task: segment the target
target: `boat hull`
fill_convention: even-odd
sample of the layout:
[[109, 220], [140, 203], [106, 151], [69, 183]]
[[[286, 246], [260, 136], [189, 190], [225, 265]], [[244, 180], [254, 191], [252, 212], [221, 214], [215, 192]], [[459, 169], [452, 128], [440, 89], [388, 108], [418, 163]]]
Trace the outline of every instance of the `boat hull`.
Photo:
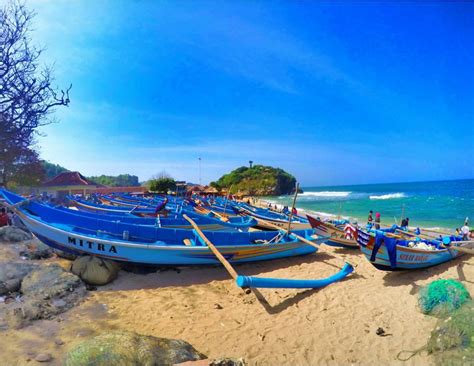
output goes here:
[[329, 223], [327, 223], [317, 218], [307, 215], [308, 220], [311, 226], [317, 235], [327, 237], [329, 238], [323, 243], [330, 246], [351, 249], [358, 249], [359, 247], [355, 239], [346, 239], [345, 237], [346, 233], [342, 230]]
[[[117, 261], [153, 265], [216, 265], [220, 263], [210, 249], [206, 246], [167, 245], [163, 242], [151, 243], [130, 243], [124, 240], [108, 239], [75, 233], [52, 226], [28, 215], [22, 211], [18, 211], [18, 215], [30, 231], [48, 246], [73, 254], [98, 256]], [[316, 252], [315, 248], [300, 242], [286, 242], [288, 243], [244, 245], [224, 245], [217, 247], [227, 260], [234, 263], [268, 260], [293, 256], [306, 255]]]
[[424, 250], [407, 247], [399, 245], [396, 246], [396, 267], [392, 267], [390, 260], [388, 251], [384, 243], [382, 244], [375, 256], [374, 260], [371, 260], [375, 242], [375, 237], [368, 233], [358, 229], [358, 243], [362, 252], [372, 265], [378, 269], [388, 271], [394, 271], [420, 269], [437, 265], [454, 259], [464, 254], [454, 249], [441, 249], [433, 251]]

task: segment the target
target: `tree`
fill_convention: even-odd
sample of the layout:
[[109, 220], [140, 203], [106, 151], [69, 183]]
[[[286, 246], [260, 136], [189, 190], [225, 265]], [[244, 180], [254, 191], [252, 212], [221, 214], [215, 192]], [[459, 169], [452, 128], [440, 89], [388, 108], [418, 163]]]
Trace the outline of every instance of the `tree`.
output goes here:
[[140, 186], [139, 182], [138, 177], [133, 175], [127, 174], [121, 174], [117, 176], [107, 176], [105, 175], [88, 177], [88, 179], [96, 183], [108, 186], [118, 187], [129, 186]]
[[157, 192], [165, 193], [170, 190], [176, 190], [176, 181], [169, 174], [163, 171], [153, 176], [150, 180], [146, 182], [145, 186], [146, 185], [150, 191]]
[[57, 164], [50, 163], [46, 161], [42, 160], [41, 162], [46, 178], [47, 179], [51, 179], [55, 177], [60, 173], [69, 171], [69, 170]]
[[51, 115], [55, 107], [68, 105], [71, 86], [66, 90], [59, 90], [52, 86], [54, 80], [51, 67], [40, 65], [39, 60], [43, 50], [31, 45], [30, 31], [34, 14], [26, 9], [24, 5], [15, 1], [10, 1], [0, 9], [0, 153], [0, 180], [5, 185], [16, 176], [20, 171], [28, 175], [29, 168], [37, 167], [39, 163], [38, 154], [34, 151], [35, 139], [38, 128], [54, 122]]
[[172, 178], [168, 178], [164, 177], [164, 178], [155, 179], [150, 181], [150, 191], [164, 193], [168, 192], [170, 190], [174, 190], [176, 187], [176, 183], [174, 179]]

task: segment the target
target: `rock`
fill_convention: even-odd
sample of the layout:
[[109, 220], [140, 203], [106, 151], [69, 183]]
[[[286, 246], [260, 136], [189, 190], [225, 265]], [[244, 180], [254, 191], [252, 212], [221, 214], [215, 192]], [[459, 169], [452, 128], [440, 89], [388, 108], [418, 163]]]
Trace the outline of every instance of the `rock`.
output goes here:
[[393, 336], [391, 335], [393, 334], [386, 333], [384, 329], [380, 327], [376, 330], [376, 334], [381, 337]]
[[211, 361], [209, 365], [212, 366], [246, 366], [246, 363], [243, 358], [236, 359], [232, 358], [219, 358], [221, 359], [216, 359]]
[[52, 360], [52, 355], [48, 353], [40, 353], [35, 357], [35, 361], [40, 362], [48, 362]]
[[81, 343], [71, 350], [67, 355], [65, 365], [72, 366], [92, 365], [96, 366], [109, 365], [172, 365], [188, 361], [205, 359], [206, 357], [193, 348], [190, 344], [184, 341], [140, 335], [134, 332], [120, 331], [116, 331], [102, 334]]
[[25, 251], [20, 252], [20, 255], [27, 258], [32, 260], [50, 258], [53, 254], [53, 250], [48, 246], [37, 239], [34, 239], [33, 241], [27, 244], [27, 250]]
[[78, 276], [85, 282], [90, 285], [104, 285], [109, 283], [116, 279], [120, 268], [115, 262], [97, 257], [87, 256], [83, 256], [76, 259], [71, 266], [71, 271]]
[[31, 320], [44, 319], [49, 319], [69, 309], [80, 301], [86, 294], [85, 286], [79, 278], [56, 264], [40, 266], [34, 269], [23, 278], [20, 289], [23, 294], [22, 302], [17, 304], [8, 310], [5, 317], [10, 327], [15, 328], [20, 328], [28, 324]]
[[64, 341], [63, 341], [60, 339], [56, 339], [55, 342], [55, 344], [59, 346], [64, 345]]
[[91, 286], [93, 285], [86, 284], [86, 289], [89, 291], [96, 291], [97, 289], [97, 287], [95, 286]]
[[224, 308], [220, 305], [221, 304], [216, 303], [214, 305], [214, 309], [218, 309], [219, 310]]
[[44, 298], [52, 298], [56, 296], [60, 296], [68, 293], [74, 291], [75, 288], [84, 287], [80, 279], [75, 275], [65, 270], [57, 264], [50, 264], [52, 265], [42, 266], [30, 272], [23, 280], [21, 290], [23, 294], [31, 296], [40, 296]]
[[32, 264], [24, 263], [6, 263], [2, 262], [0, 265], [0, 295], [2, 295], [11, 292], [17, 292], [20, 288], [22, 279], [37, 266]]
[[67, 304], [64, 300], [60, 299], [53, 299], [52, 304], [53, 306], [61, 308], [61, 307], [65, 307]]
[[77, 255], [70, 253], [57, 249], [52, 249], [53, 253], [55, 254], [59, 257], [67, 259], [73, 261], [78, 257]]
[[212, 360], [206, 359], [202, 359], [204, 360], [191, 361], [187, 361], [182, 363], [176, 364], [173, 366], [209, 366], [211, 361]]
[[13, 242], [19, 242], [32, 239], [32, 234], [15, 226], [3, 226], [5, 227], [0, 227], [0, 241]]

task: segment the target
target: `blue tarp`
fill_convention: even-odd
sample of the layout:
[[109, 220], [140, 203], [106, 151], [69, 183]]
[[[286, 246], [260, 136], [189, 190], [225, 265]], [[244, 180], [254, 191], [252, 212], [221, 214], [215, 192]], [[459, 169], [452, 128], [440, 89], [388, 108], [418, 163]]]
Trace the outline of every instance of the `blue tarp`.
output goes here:
[[376, 255], [382, 245], [386, 246], [388, 255], [392, 269], [397, 267], [397, 261], [396, 244], [397, 240], [394, 238], [389, 238], [381, 234], [377, 233], [375, 239], [375, 243], [371, 255], [370, 261], [375, 261]]

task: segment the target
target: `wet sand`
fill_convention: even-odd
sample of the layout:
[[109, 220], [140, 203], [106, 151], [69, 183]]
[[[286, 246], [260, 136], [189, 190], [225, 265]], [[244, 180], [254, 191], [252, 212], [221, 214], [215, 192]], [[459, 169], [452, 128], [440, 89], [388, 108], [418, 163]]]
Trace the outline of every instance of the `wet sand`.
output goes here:
[[[244, 357], [250, 365], [379, 364], [402, 364], [396, 357], [399, 351], [417, 349], [425, 344], [437, 319], [422, 314], [417, 307], [417, 294], [421, 286], [441, 277], [461, 280], [474, 294], [474, 264], [468, 256], [427, 270], [389, 273], [378, 271], [358, 252], [323, 246], [320, 252], [314, 255], [235, 266], [240, 274], [287, 278], [320, 278], [332, 274], [342, 266], [342, 258], [356, 266], [356, 272], [346, 280], [318, 290], [256, 290], [249, 294], [236, 287], [222, 267], [207, 267], [170, 268], [154, 273], [142, 275], [121, 271], [118, 280], [91, 293], [80, 305], [52, 320], [37, 321], [25, 329], [0, 331], [2, 364], [11, 365], [31, 364], [37, 352], [50, 352], [54, 358], [50, 364], [61, 365], [66, 351], [82, 340], [106, 330], [123, 329], [154, 336], [183, 339], [211, 358], [224, 357]], [[433, 364], [432, 358], [423, 352], [404, 364]], [[2, 258], [8, 258], [11, 244], [0, 244]], [[383, 327], [387, 335], [382, 337], [375, 334], [378, 327]], [[48, 261], [59, 261], [67, 267], [68, 261], [53, 259]]]

